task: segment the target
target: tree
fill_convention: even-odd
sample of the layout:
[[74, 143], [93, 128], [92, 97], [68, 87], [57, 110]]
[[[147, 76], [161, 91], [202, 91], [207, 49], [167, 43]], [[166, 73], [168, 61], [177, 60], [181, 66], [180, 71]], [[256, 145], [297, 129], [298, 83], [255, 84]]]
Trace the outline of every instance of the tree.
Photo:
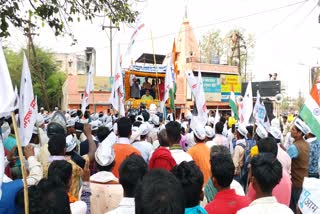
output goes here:
[[[9, 23], [11, 23], [14, 27], [21, 28], [28, 34], [30, 27], [38, 26], [40, 21], [43, 26], [46, 22], [54, 31], [56, 36], [64, 33], [68, 33], [68, 23], [71, 23], [75, 20], [80, 21], [81, 18], [87, 20], [92, 20], [96, 17], [107, 17], [111, 20], [113, 24], [117, 24], [121, 22], [133, 23], [138, 15], [138, 12], [132, 9], [132, 4], [128, 4], [128, 0], [53, 0], [49, 1], [37, 0], [0, 0], [0, 37], [6, 37], [10, 35], [9, 28]], [[33, 15], [34, 19], [30, 19]], [[31, 8], [28, 10], [25, 8]]]
[[[32, 78], [34, 92], [37, 97], [39, 106], [44, 106], [49, 109], [51, 109], [55, 106], [59, 105], [62, 97], [62, 86], [67, 76], [64, 73], [58, 72], [58, 68], [53, 55], [50, 51], [37, 47], [36, 46], [35, 50], [37, 54], [37, 60], [34, 59], [33, 55], [30, 56], [30, 61], [29, 65]], [[13, 84], [20, 88], [20, 83], [21, 75], [23, 60], [23, 52], [26, 50], [20, 50], [19, 52], [15, 52], [9, 49], [4, 50], [10, 73]], [[37, 69], [41, 69], [41, 76], [37, 70]], [[44, 98], [47, 97], [47, 99]]]
[[249, 61], [253, 58], [254, 53], [253, 52], [255, 44], [255, 40], [253, 34], [247, 34], [244, 29], [234, 29], [227, 33], [225, 37], [222, 37], [219, 30], [214, 30], [210, 31], [203, 36], [201, 40], [200, 45], [201, 55], [203, 56], [206, 63], [210, 63], [212, 58], [215, 56], [220, 58], [224, 55], [228, 57], [227, 64], [237, 66], [239, 67], [239, 73], [243, 74]]

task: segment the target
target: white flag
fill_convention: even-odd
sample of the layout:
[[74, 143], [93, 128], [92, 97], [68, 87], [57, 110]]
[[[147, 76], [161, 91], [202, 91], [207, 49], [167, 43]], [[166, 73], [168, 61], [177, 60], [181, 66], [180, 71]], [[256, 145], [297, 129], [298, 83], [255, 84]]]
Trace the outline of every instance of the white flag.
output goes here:
[[[195, 127], [195, 126], [199, 126], [199, 125], [204, 127], [206, 125], [208, 118], [207, 114], [207, 110], [205, 98], [205, 95], [203, 87], [203, 83], [201, 73], [199, 70], [198, 75], [198, 79], [196, 88], [195, 93], [195, 101], [198, 113], [198, 115], [193, 117], [192, 118], [190, 126], [193, 130]], [[191, 87], [195, 86], [194, 85], [191, 84]], [[192, 80], [189, 82], [192, 83]], [[192, 87], [191, 90], [193, 90]]]
[[113, 86], [111, 95], [109, 101], [112, 105], [114, 109], [118, 111], [119, 116], [125, 116], [125, 112], [124, 103], [125, 102], [124, 97], [124, 89], [123, 82], [122, 69], [120, 63], [120, 46], [119, 44], [118, 50], [118, 54], [116, 66], [114, 76]]
[[136, 40], [138, 34], [145, 25], [145, 24], [140, 22], [140, 20], [138, 20], [137, 24], [133, 33], [130, 39], [130, 41], [128, 45], [128, 47], [126, 51], [125, 55], [130, 55], [132, 47], [134, 44]]
[[194, 96], [196, 96], [197, 91], [198, 87], [198, 82], [196, 78], [195, 79], [194, 75], [192, 71], [186, 71], [186, 73], [185, 73], [187, 81], [193, 95]]
[[171, 58], [170, 58], [167, 66], [165, 78], [165, 90], [163, 100], [162, 102], [165, 103], [169, 97], [169, 90], [174, 88], [173, 77], [173, 73], [171, 63]]
[[248, 82], [247, 88], [244, 96], [243, 101], [239, 106], [240, 108], [239, 107], [240, 116], [239, 114], [240, 119], [240, 123], [243, 123], [247, 125], [249, 122], [251, 115], [253, 111], [253, 106], [252, 91], [252, 87], [251, 82]]
[[29, 142], [32, 136], [33, 129], [37, 118], [38, 113], [37, 112], [37, 102], [35, 97], [33, 91], [32, 81], [27, 59], [24, 53], [23, 58], [23, 65], [21, 77], [20, 90], [19, 114], [19, 116], [20, 125], [19, 126], [21, 131], [19, 132], [21, 140], [21, 144], [22, 146], [26, 146]]
[[266, 123], [265, 122], [266, 113], [266, 109], [262, 101], [261, 100], [260, 94], [258, 90], [257, 92], [256, 102], [255, 104], [253, 112], [253, 116], [255, 120], [255, 122], [262, 124]]
[[220, 114], [218, 109], [217, 107], [215, 114], [214, 123], [214, 128], [216, 124], [216, 123], [220, 121]]
[[2, 117], [10, 115], [10, 112], [14, 111], [14, 104], [16, 100], [16, 96], [13, 89], [12, 83], [7, 65], [2, 46], [1, 41], [0, 44], [0, 88], [1, 86], [0, 95], [0, 117]]
[[81, 106], [81, 110], [83, 114], [85, 113], [86, 109], [86, 108], [89, 104], [90, 100], [90, 94], [91, 92], [94, 88], [93, 78], [94, 72], [94, 60], [92, 57], [88, 74], [87, 75], [87, 81], [86, 86], [82, 99]]

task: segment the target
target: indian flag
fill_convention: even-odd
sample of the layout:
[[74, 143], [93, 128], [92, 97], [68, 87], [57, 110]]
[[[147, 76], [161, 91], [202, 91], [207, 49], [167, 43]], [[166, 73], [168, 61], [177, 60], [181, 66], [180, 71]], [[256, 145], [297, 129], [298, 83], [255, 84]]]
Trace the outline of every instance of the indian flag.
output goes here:
[[236, 104], [235, 95], [233, 91], [232, 90], [230, 96], [229, 101], [229, 105], [231, 108], [234, 115], [234, 117], [237, 121], [239, 118]]
[[305, 122], [309, 127], [314, 135], [319, 139], [320, 137], [320, 108], [319, 106], [312, 96], [308, 95], [307, 96], [305, 102], [300, 112], [300, 116]]

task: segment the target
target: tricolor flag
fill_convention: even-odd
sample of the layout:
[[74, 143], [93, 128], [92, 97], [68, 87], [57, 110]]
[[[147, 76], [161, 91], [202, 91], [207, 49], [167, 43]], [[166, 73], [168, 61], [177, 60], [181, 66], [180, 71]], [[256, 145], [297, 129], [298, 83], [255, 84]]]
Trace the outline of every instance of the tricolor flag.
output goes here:
[[237, 108], [236, 102], [235, 95], [233, 90], [232, 89], [230, 94], [229, 101], [229, 105], [232, 111], [233, 115], [233, 116], [237, 121], [239, 118]]
[[315, 83], [314, 86], [312, 88], [310, 93], [312, 97], [320, 107], [320, 83], [317, 81], [316, 85]]
[[308, 94], [305, 100], [305, 102], [303, 106], [300, 111], [300, 116], [309, 127], [314, 135], [319, 139], [320, 139], [320, 108], [316, 101], [315, 101], [313, 97]]
[[30, 143], [29, 142], [32, 136], [33, 129], [38, 115], [37, 100], [35, 96], [34, 96], [31, 76], [29, 67], [27, 59], [24, 53], [23, 56], [23, 67], [21, 76], [20, 91], [19, 114], [19, 123], [20, 121], [19, 127], [21, 131], [19, 132], [21, 140], [21, 146], [25, 146]]
[[86, 86], [82, 99], [81, 106], [81, 110], [83, 114], [85, 113], [86, 109], [89, 104], [90, 100], [90, 94], [91, 92], [94, 88], [93, 76], [94, 74], [94, 60], [92, 57], [88, 74], [87, 75], [87, 81]]
[[123, 82], [122, 69], [120, 63], [120, 46], [119, 44], [118, 51], [118, 56], [114, 75], [114, 79], [112, 91], [109, 101], [112, 105], [115, 110], [118, 111], [119, 116], [125, 116], [125, 112], [124, 103], [125, 102], [124, 97], [124, 89]]
[[167, 66], [165, 78], [165, 89], [164, 96], [162, 102], [165, 104], [167, 100], [169, 97], [169, 93], [170, 89], [173, 89], [174, 87], [173, 71], [171, 62], [171, 58], [170, 58], [168, 63]]

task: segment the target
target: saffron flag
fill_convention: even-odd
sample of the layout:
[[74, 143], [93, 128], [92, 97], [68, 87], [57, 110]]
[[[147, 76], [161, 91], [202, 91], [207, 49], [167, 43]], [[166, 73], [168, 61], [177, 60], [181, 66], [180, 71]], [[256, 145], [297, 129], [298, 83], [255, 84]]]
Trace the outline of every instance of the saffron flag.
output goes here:
[[232, 111], [233, 115], [233, 116], [237, 121], [239, 118], [237, 108], [236, 102], [235, 95], [232, 89], [229, 99], [229, 105]]
[[23, 65], [21, 77], [20, 90], [19, 114], [19, 122], [20, 122], [19, 126], [20, 132], [19, 132], [21, 140], [21, 146], [25, 146], [29, 144], [30, 139], [31, 139], [34, 126], [35, 123], [38, 115], [37, 102], [35, 95], [34, 97], [32, 81], [29, 67], [27, 59], [24, 53], [23, 58]]
[[251, 82], [248, 82], [248, 83], [245, 94], [243, 98], [242, 104], [241, 102], [239, 105], [239, 109], [240, 115], [239, 113], [240, 123], [248, 124], [253, 111], [253, 104], [252, 91], [252, 87]]
[[125, 100], [124, 99], [124, 91], [123, 82], [122, 69], [120, 63], [120, 45], [118, 45], [118, 56], [114, 75], [114, 79], [112, 91], [109, 101], [112, 105], [115, 110], [118, 111], [119, 116], [125, 116], [125, 111], [124, 104]]
[[1, 88], [0, 93], [0, 117], [4, 117], [10, 115], [10, 112], [14, 111], [17, 100], [16, 94], [14, 92], [11, 79], [4, 54], [1, 42], [0, 43], [0, 84]]
[[313, 98], [316, 102], [320, 107], [320, 83], [317, 82], [312, 88], [310, 93], [312, 98]]
[[94, 61], [92, 57], [88, 74], [87, 75], [87, 81], [86, 86], [82, 99], [81, 106], [81, 110], [83, 114], [85, 113], [86, 109], [89, 104], [90, 100], [90, 94], [91, 92], [94, 88], [93, 78], [94, 72]]
[[319, 106], [312, 96], [308, 95], [306, 96], [305, 102], [303, 106], [300, 111], [300, 116], [309, 127], [314, 135], [316, 135], [317, 138], [320, 139], [320, 108]]

